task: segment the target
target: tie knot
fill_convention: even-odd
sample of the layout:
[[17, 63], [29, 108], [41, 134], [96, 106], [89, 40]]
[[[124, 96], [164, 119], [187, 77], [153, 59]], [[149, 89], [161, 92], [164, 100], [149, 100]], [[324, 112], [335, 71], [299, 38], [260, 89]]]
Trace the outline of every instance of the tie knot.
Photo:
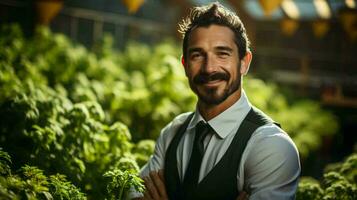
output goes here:
[[196, 126], [196, 138], [197, 138], [199, 142], [203, 142], [202, 141], [212, 129], [210, 125], [209, 124], [204, 122], [205, 121], [200, 121]]

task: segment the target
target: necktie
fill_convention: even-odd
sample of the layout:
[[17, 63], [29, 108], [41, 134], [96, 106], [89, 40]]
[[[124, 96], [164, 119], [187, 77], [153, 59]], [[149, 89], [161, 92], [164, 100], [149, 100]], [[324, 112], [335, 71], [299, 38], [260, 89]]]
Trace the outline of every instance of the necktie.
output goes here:
[[200, 168], [204, 152], [204, 145], [203, 143], [204, 139], [207, 135], [209, 133], [213, 130], [208, 124], [202, 121], [200, 121], [196, 126], [196, 133], [193, 146], [190, 160], [185, 175], [183, 187], [185, 192], [184, 193], [189, 196], [192, 195], [196, 188], [197, 188], [199, 175]]

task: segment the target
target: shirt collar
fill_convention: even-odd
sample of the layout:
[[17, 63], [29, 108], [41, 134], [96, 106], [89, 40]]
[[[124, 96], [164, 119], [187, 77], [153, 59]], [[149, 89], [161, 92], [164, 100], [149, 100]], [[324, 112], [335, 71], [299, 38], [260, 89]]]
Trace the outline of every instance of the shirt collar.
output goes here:
[[[230, 107], [212, 119], [207, 122], [215, 131], [220, 138], [224, 138], [231, 133], [233, 129], [240, 125], [243, 120], [251, 108], [251, 105], [243, 89], [242, 88], [241, 98]], [[203, 118], [199, 112], [197, 108], [196, 109], [194, 115], [187, 128], [187, 130], [195, 128], [198, 122], [202, 120], [206, 122]]]

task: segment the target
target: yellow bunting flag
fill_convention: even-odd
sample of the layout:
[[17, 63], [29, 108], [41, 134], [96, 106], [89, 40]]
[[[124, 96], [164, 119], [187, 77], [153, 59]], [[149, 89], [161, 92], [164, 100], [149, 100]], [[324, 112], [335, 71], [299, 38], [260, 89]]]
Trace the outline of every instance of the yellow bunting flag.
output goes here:
[[42, 25], [49, 25], [51, 21], [58, 13], [62, 8], [63, 6], [63, 1], [59, 0], [47, 0], [45, 1], [37, 1], [35, 2], [37, 18], [37, 22]]
[[259, 0], [259, 2], [262, 8], [265, 15], [266, 16], [270, 16], [280, 5], [282, 1], [283, 0]]
[[344, 29], [352, 41], [353, 41], [357, 40], [357, 11], [354, 9], [350, 9], [352, 10], [347, 10], [341, 11], [339, 17], [342, 25]]
[[122, 0], [123, 4], [127, 7], [128, 11], [128, 12], [132, 14], [137, 12], [140, 7], [141, 7], [145, 0]]
[[297, 20], [292, 19], [288, 18], [284, 18], [281, 22], [281, 30], [283, 34], [287, 36], [291, 36], [295, 33], [299, 26], [299, 24]]
[[330, 25], [328, 21], [329, 20], [317, 20], [312, 22], [312, 27], [313, 33], [316, 38], [323, 38], [329, 30], [330, 29]]

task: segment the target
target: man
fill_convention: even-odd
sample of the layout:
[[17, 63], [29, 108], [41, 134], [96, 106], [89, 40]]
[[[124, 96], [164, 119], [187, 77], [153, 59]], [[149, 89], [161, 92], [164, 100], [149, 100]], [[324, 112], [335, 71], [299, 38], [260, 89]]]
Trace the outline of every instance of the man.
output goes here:
[[141, 175], [145, 181], [146, 191], [141, 199], [168, 199], [172, 200], [211, 199], [248, 199], [271, 199], [275, 200], [286, 199], [294, 199], [300, 172], [300, 168], [298, 152], [294, 144], [287, 134], [267, 116], [250, 104], [245, 93], [242, 88], [242, 78], [248, 71], [252, 56], [249, 50], [249, 43], [244, 26], [238, 17], [218, 3], [212, 5], [194, 8], [188, 17], [180, 25], [180, 31], [184, 34], [183, 45], [183, 55], [182, 62], [191, 88], [198, 97], [196, 112], [181, 114], [163, 129], [157, 141], [154, 154], [142, 170]]

